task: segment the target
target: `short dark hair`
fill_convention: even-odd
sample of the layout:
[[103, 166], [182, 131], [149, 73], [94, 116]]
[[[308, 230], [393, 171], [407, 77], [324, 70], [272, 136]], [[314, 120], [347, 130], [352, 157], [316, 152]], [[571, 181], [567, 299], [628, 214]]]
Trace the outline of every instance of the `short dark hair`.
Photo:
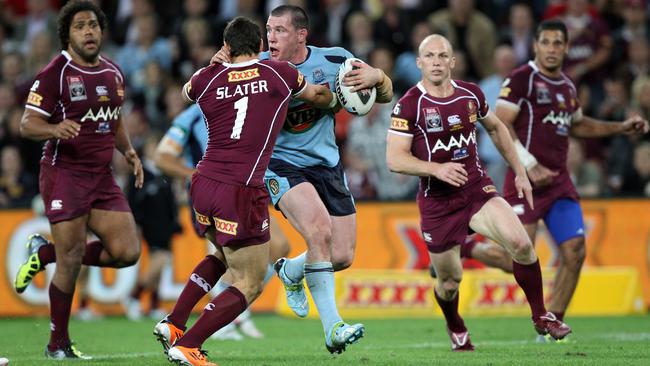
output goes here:
[[540, 23], [536, 29], [535, 34], [535, 40], [538, 41], [540, 36], [543, 31], [560, 31], [563, 35], [564, 41], [567, 42], [568, 40], [568, 32], [565, 23], [560, 20], [552, 19], [554, 20], [547, 20]]
[[224, 43], [228, 44], [230, 48], [230, 56], [231, 58], [242, 55], [255, 55], [259, 53], [261, 40], [261, 31], [259, 25], [248, 18], [239, 16], [231, 20], [226, 27], [224, 31]]
[[77, 13], [84, 11], [90, 11], [94, 13], [98, 19], [99, 25], [103, 32], [107, 26], [107, 20], [103, 11], [95, 4], [91, 1], [85, 0], [71, 0], [60, 10], [57, 23], [57, 30], [60, 43], [63, 50], [67, 49], [69, 42], [69, 33], [72, 20]]
[[307, 14], [304, 9], [300, 7], [291, 5], [280, 5], [272, 10], [271, 13], [272, 16], [279, 17], [287, 14], [291, 14], [291, 22], [293, 26], [297, 29], [309, 29], [309, 19]]

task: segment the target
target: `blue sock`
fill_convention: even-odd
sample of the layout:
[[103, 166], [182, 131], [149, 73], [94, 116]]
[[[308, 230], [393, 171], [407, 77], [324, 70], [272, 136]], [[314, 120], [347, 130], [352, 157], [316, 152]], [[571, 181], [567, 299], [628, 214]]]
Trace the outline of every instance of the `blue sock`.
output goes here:
[[290, 279], [295, 282], [300, 282], [304, 277], [304, 269], [306, 257], [306, 252], [304, 252], [299, 255], [293, 258], [287, 258], [284, 267], [284, 272], [286, 276]]
[[342, 320], [337, 309], [335, 295], [335, 285], [333, 268], [331, 262], [318, 262], [314, 263], [305, 263], [304, 268], [305, 278], [315, 304], [318, 310], [326, 338], [329, 336], [328, 332], [334, 324]]

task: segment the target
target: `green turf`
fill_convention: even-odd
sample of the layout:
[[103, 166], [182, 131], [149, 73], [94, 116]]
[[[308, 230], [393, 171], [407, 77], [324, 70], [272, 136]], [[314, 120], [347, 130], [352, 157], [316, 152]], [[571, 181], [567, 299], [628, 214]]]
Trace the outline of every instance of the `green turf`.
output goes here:
[[[526, 318], [479, 318], [466, 320], [477, 349], [472, 353], [451, 353], [442, 320], [412, 319], [391, 319], [366, 321], [367, 335], [359, 343], [351, 346], [342, 355], [332, 356], [325, 350], [320, 322], [311, 320], [285, 319], [270, 315], [255, 317], [258, 327], [267, 335], [264, 340], [228, 341], [207, 341], [204, 346], [210, 353], [210, 359], [222, 365], [293, 365], [317, 366], [322, 365], [582, 365], [650, 365], [650, 317], [569, 318], [575, 332], [569, 344], [535, 344], [533, 327]], [[169, 365], [151, 333], [155, 321], [130, 322], [123, 318], [109, 318], [95, 323], [71, 322], [71, 333], [80, 350], [95, 357], [93, 361], [67, 363], [77, 365]], [[44, 360], [43, 350], [48, 338], [48, 320], [44, 318], [25, 319], [0, 319], [0, 357], [8, 357], [11, 365], [60, 365], [60, 362]]]

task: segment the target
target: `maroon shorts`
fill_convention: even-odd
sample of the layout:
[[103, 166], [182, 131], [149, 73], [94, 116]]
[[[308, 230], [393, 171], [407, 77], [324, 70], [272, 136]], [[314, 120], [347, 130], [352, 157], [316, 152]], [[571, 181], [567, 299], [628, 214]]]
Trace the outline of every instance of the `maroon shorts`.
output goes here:
[[191, 185], [190, 192], [197, 223], [199, 235], [204, 236], [210, 227], [214, 226], [217, 244], [221, 246], [234, 246], [239, 247], [267, 243], [270, 239], [269, 214], [268, 210], [269, 196], [266, 187], [262, 186], [258, 188], [227, 184], [208, 178], [197, 173], [193, 175]]
[[121, 190], [111, 173], [92, 173], [75, 171], [41, 163], [40, 168], [39, 187], [45, 207], [45, 214], [51, 224], [72, 219], [89, 213], [91, 209], [130, 212], [130, 207]]
[[467, 236], [470, 232], [469, 223], [473, 215], [477, 213], [487, 201], [494, 197], [499, 197], [496, 189], [489, 177], [484, 178], [470, 186], [450, 196], [428, 197], [418, 196], [418, 203], [421, 219], [421, 230], [429, 251], [433, 253], [441, 253], [465, 242]]
[[533, 188], [534, 209], [531, 209], [525, 198], [518, 198], [514, 183], [514, 175], [509, 171], [506, 175], [506, 180], [504, 183], [504, 199], [512, 206], [513, 210], [523, 224], [534, 224], [545, 216], [556, 201], [567, 198], [578, 201], [579, 197], [568, 175], [561, 175], [555, 178], [551, 185], [541, 188]]

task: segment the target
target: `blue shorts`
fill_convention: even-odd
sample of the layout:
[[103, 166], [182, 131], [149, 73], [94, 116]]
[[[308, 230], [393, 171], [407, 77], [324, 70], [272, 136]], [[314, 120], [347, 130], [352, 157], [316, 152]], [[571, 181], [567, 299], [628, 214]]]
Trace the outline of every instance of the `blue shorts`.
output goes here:
[[582, 211], [579, 202], [567, 198], [563, 198], [554, 202], [551, 207], [543, 218], [548, 230], [555, 241], [557, 246], [568, 240], [575, 237], [585, 237], [585, 232]]
[[311, 183], [316, 190], [331, 216], [346, 216], [356, 213], [354, 200], [348, 188], [344, 172], [340, 162], [334, 167], [321, 166], [305, 167], [298, 167], [278, 159], [271, 159], [264, 180], [274, 206], [279, 210], [278, 203], [282, 196], [293, 187], [299, 184], [306, 182]]

